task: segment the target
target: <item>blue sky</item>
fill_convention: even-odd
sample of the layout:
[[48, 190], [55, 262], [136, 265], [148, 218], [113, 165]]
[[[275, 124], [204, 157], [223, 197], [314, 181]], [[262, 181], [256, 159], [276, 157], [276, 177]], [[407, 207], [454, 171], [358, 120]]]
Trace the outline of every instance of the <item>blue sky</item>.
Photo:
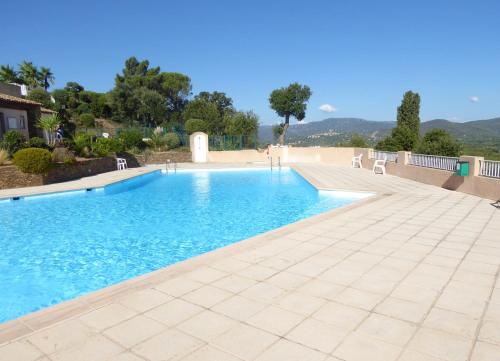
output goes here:
[[[56, 87], [63, 87], [67, 81], [77, 81], [90, 90], [107, 91], [113, 87], [115, 74], [121, 71], [125, 59], [132, 55], [160, 66], [162, 70], [181, 72], [191, 76], [194, 93], [204, 90], [225, 92], [232, 97], [237, 108], [256, 111], [262, 123], [276, 123], [279, 119], [268, 106], [268, 96], [272, 90], [295, 81], [309, 85], [313, 91], [305, 121], [319, 120], [329, 117], [360, 117], [373, 120], [395, 120], [397, 106], [406, 90], [418, 91], [422, 99], [421, 116], [423, 120], [442, 118], [460, 121], [500, 117], [500, 0], [344, 1], [271, 1], [129, 1], [26, 1], [2, 0], [2, 13], [19, 15], [3, 26], [0, 35], [0, 64], [17, 64], [25, 59], [51, 68], [56, 76]], [[330, 104], [336, 111], [328, 113], [320, 110], [320, 105]]]

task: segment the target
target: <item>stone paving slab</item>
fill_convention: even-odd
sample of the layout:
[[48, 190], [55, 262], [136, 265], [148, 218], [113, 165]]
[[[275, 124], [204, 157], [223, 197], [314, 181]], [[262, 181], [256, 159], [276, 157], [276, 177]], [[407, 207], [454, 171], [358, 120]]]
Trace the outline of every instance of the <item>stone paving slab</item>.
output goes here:
[[5, 324], [0, 326], [0, 360], [181, 360], [232, 361], [236, 360], [409, 361], [500, 361], [500, 212], [483, 199], [390, 176], [376, 176], [365, 170], [319, 165], [296, 165], [295, 169], [320, 188], [374, 191], [386, 195], [311, 218], [138, 278], [62, 305], [62, 316], [53, 320], [28, 317], [6, 325], [15, 326], [7, 334]]

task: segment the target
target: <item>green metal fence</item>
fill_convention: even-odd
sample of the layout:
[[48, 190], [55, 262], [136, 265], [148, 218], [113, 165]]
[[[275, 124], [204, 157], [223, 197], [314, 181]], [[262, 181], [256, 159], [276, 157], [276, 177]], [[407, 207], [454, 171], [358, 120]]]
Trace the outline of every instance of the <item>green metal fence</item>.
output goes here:
[[[209, 150], [216, 151], [231, 150], [254, 149], [258, 148], [258, 140], [256, 136], [236, 135], [209, 135]], [[121, 132], [131, 128], [88, 128], [80, 127], [75, 130], [75, 133], [83, 132], [89, 134], [99, 137], [103, 136], [103, 133], [106, 133], [113, 137], [119, 136]], [[165, 135], [168, 132], [175, 132], [179, 137], [182, 146], [189, 146], [189, 135], [182, 131], [178, 131], [166, 128], [162, 128]], [[142, 134], [144, 138], [150, 138], [155, 130], [155, 127], [134, 127], [131, 129], [139, 130]]]
[[224, 135], [210, 135], [209, 138], [209, 150], [212, 151], [237, 150], [246, 149], [256, 149], [258, 145], [257, 137], [253, 136], [248, 136], [240, 135], [236, 136]]

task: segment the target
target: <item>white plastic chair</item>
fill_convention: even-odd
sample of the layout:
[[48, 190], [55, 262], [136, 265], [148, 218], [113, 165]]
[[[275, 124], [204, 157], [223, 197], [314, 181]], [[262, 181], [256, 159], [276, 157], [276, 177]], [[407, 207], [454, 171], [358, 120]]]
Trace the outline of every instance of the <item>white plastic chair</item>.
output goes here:
[[356, 167], [362, 168], [362, 160], [363, 154], [358, 155], [360, 156], [356, 156], [352, 157], [352, 167], [354, 168], [358, 168]]
[[102, 136], [107, 139], [107, 137], [108, 139], [110, 135], [109, 134], [109, 133], [104, 132], [103, 134], [102, 132]]
[[122, 158], [116, 158], [117, 166], [117, 170], [124, 170], [128, 168], [127, 164], [126, 159]]
[[387, 159], [385, 156], [383, 160], [376, 160], [374, 161], [373, 170], [374, 174], [377, 174], [377, 169], [380, 170], [381, 174], [384, 175], [386, 174], [386, 167]]

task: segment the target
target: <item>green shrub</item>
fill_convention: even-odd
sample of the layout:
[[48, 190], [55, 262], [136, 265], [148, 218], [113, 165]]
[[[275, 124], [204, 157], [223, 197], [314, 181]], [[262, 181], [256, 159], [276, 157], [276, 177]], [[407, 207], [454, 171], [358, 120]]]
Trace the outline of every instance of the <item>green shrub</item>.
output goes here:
[[185, 126], [185, 131], [189, 134], [191, 134], [197, 132], [202, 132], [207, 133], [208, 129], [208, 125], [207, 122], [201, 119], [190, 119], [186, 121]]
[[2, 142], [0, 144], [0, 148], [5, 149], [9, 154], [9, 156], [11, 156], [23, 147], [23, 143], [25, 142], [25, 138], [24, 135], [19, 132], [14, 130], [9, 130], [11, 131], [8, 131], [4, 134]]
[[79, 155], [84, 157], [88, 157], [90, 154], [91, 144], [92, 146], [92, 140], [91, 136], [85, 133], [77, 133], [73, 138], [74, 145], [73, 146], [74, 151]]
[[13, 159], [13, 163], [23, 172], [27, 173], [42, 174], [47, 172], [50, 168], [52, 163], [51, 162], [52, 157], [50, 152], [48, 150], [40, 148], [26, 148], [18, 151], [14, 154]]
[[72, 163], [76, 161], [74, 154], [67, 148], [63, 147], [57, 147], [53, 150], [52, 155], [52, 162], [57, 163]]
[[135, 147], [140, 148], [138, 149], [143, 149], [145, 148], [145, 144], [142, 139], [143, 139], [143, 134], [139, 129], [133, 128], [129, 128], [121, 131], [119, 135], [119, 138], [122, 143], [124, 148], [127, 150], [131, 149]]
[[0, 149], [0, 166], [7, 162], [9, 156], [7, 151], [3, 149]]
[[167, 146], [167, 149], [173, 149], [179, 147], [180, 143], [180, 139], [178, 135], [175, 133], [167, 133], [164, 138], [165, 138], [165, 142]]
[[33, 137], [28, 140], [28, 141], [24, 143], [24, 147], [27, 148], [38, 148], [49, 149], [49, 147], [43, 138], [37, 137]]
[[80, 124], [84, 127], [91, 128], [95, 127], [95, 119], [92, 113], [83, 113], [83, 114], [79, 115], [78, 119]]
[[51, 109], [52, 108], [54, 104], [52, 103], [51, 96], [49, 92], [42, 88], [35, 88], [30, 91], [26, 98], [30, 100], [32, 100], [41, 103], [43, 107]]
[[158, 132], [154, 132], [151, 136], [149, 141], [147, 142], [149, 146], [153, 148], [156, 151], [160, 151], [162, 147], [166, 146], [166, 137], [160, 133]]
[[460, 156], [462, 146], [459, 142], [443, 129], [434, 129], [427, 132], [417, 146], [414, 153], [437, 155], [441, 156], [456, 157]]
[[123, 149], [121, 142], [119, 140], [111, 138], [98, 138], [94, 144], [93, 142], [92, 149], [93, 153], [100, 157], [110, 156], [112, 153], [120, 153]]

